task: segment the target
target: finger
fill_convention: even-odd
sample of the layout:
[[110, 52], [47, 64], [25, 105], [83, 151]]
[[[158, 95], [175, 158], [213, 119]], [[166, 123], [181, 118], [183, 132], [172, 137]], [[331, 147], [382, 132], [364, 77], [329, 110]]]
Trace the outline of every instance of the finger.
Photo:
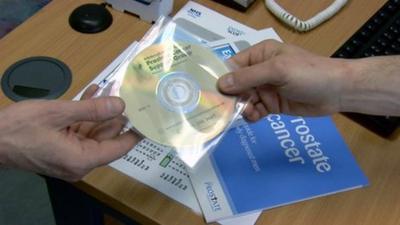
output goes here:
[[260, 102], [256, 104], [255, 107], [258, 112], [259, 112], [260, 118], [262, 118], [266, 116], [267, 114], [268, 116], [268, 112], [265, 106], [262, 102]]
[[257, 89], [251, 89], [250, 91], [246, 92], [246, 93], [248, 97], [247, 100], [248, 98], [249, 102], [254, 104], [260, 101], [259, 95], [258, 94], [256, 90]]
[[245, 110], [243, 111], [243, 115], [246, 117], [254, 112], [252, 111], [255, 111], [255, 107], [254, 104], [250, 103], [248, 105], [247, 103]]
[[245, 117], [247, 119], [251, 121], [256, 121], [268, 115], [268, 112], [265, 106], [260, 102], [253, 104], [248, 104], [248, 105], [243, 114]]
[[96, 167], [104, 165], [121, 157], [133, 148], [142, 138], [142, 137], [131, 131], [129, 131], [113, 139], [106, 140], [102, 141], [99, 145], [94, 148], [90, 145], [87, 146], [85, 150], [85, 154], [83, 157], [87, 159], [91, 163], [90, 167]]
[[218, 81], [218, 86], [221, 91], [227, 94], [239, 94], [253, 88], [266, 84], [270, 85], [279, 86], [284, 84], [287, 78], [281, 70], [279, 66], [281, 65], [277, 66], [275, 60], [265, 61], [265, 62], [247, 67], [242, 68], [221, 77]]
[[110, 120], [109, 120], [99, 124], [90, 131], [87, 136], [88, 137], [92, 138], [98, 141], [101, 141], [113, 138], [119, 135], [121, 131], [125, 126], [127, 120], [124, 116], [120, 116]]
[[243, 112], [244, 115], [249, 115], [254, 109], [255, 111], [255, 106], [254, 108], [255, 103], [259, 102], [260, 100], [258, 95], [255, 89], [251, 89], [251, 90], [247, 92], [242, 95], [242, 98], [245, 102], [245, 108]]
[[91, 98], [96, 92], [98, 89], [99, 88], [98, 85], [95, 84], [91, 84], [84, 92], [81, 97], [80, 100], [83, 100]]
[[94, 122], [86, 121], [84, 122], [78, 122], [79, 126], [77, 130], [74, 130], [75, 132], [84, 137], [88, 137], [90, 133], [100, 122]]
[[280, 113], [282, 112], [281, 107], [281, 101], [278, 92], [275, 87], [269, 86], [267, 86], [269, 85], [258, 88], [257, 89], [257, 93], [259, 97], [260, 101], [265, 108], [266, 111], [270, 113]]
[[282, 48], [282, 43], [272, 39], [270, 39], [261, 42], [247, 49], [240, 52], [236, 55], [229, 59], [229, 62], [240, 67], [247, 67], [252, 65], [261, 63], [267, 60], [280, 53]]
[[70, 125], [68, 129], [73, 132], [78, 132], [82, 124], [83, 123], [75, 123], [71, 125]]
[[58, 118], [52, 118], [51, 122], [54, 126], [59, 127], [63, 127], [68, 126], [76, 122], [83, 121], [89, 121], [96, 122], [108, 120], [122, 114], [125, 106], [123, 101], [117, 97], [102, 97], [98, 98], [79, 101], [55, 101], [52, 106], [53, 110]]
[[244, 115], [246, 119], [253, 122], [259, 120], [261, 117], [258, 111], [253, 108], [254, 109], [250, 111], [246, 111]]
[[[81, 97], [80, 100], [83, 100], [91, 98], [95, 93], [98, 89], [98, 85], [94, 84], [91, 84], [84, 92]], [[74, 124], [70, 126], [70, 129], [75, 132], [78, 132], [80, 130], [82, 123], [74, 123]], [[92, 126], [94, 125], [93, 123]]]
[[[90, 130], [92, 127], [96, 125], [96, 123], [94, 122], [87, 122], [83, 123], [81, 122], [77, 122], [79, 123], [74, 123], [70, 128], [71, 130], [75, 132], [79, 132], [80, 131], [82, 135], [86, 136], [86, 131]], [[81, 97], [80, 100], [90, 99], [96, 92], [98, 90], [99, 86], [95, 84], [91, 84], [84, 92]]]

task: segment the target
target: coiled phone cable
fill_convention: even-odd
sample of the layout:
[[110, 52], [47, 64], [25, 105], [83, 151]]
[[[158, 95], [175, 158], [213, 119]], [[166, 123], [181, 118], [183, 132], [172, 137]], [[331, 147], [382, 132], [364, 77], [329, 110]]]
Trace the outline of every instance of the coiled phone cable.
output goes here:
[[338, 12], [347, 2], [347, 0], [335, 0], [332, 4], [322, 11], [317, 14], [313, 17], [305, 21], [303, 21], [288, 12], [273, 0], [265, 0], [266, 7], [277, 17], [283, 22], [294, 29], [301, 32], [305, 32], [311, 30], [330, 18]]

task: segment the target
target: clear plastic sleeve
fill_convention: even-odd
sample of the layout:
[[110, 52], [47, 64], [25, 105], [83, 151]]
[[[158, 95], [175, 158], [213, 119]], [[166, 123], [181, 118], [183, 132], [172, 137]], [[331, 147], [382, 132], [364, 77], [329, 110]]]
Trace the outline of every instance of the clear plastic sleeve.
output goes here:
[[120, 96], [126, 103], [125, 115], [129, 120], [127, 127], [153, 141], [162, 145], [174, 148], [178, 156], [189, 168], [193, 168], [200, 159], [212, 151], [244, 109], [247, 102], [236, 97], [223, 95], [217, 89], [217, 81], [219, 77], [231, 71], [234, 66], [221, 59], [206, 45], [168, 18], [160, 18], [152, 27], [138, 44], [119, 65], [115, 68], [109, 81], [100, 88], [95, 96]]

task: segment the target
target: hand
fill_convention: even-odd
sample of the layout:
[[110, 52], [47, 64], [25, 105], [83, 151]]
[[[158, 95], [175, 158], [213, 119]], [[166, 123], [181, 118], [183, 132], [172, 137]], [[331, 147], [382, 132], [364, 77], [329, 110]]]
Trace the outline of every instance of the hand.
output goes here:
[[269, 113], [279, 113], [312, 116], [331, 114], [338, 111], [340, 106], [340, 94], [342, 86], [345, 81], [342, 76], [346, 73], [347, 66], [345, 60], [328, 58], [315, 55], [297, 47], [285, 44], [272, 40], [267, 40], [256, 45], [238, 54], [231, 59], [233, 63], [239, 66], [237, 70], [220, 78], [218, 84], [221, 91], [227, 94], [236, 95], [244, 95], [250, 97], [250, 102], [244, 112], [246, 118], [253, 121], [260, 119]]
[[130, 131], [120, 134], [126, 120], [121, 114], [124, 110], [124, 103], [118, 97], [105, 97], [94, 99], [89, 99], [95, 92], [98, 86], [91, 86], [85, 92], [81, 101], [41, 100], [32, 100], [16, 103], [0, 111], [0, 162], [3, 166], [27, 170], [69, 181], [76, 181], [80, 179], [95, 167], [102, 166], [126, 154], [141, 138]]

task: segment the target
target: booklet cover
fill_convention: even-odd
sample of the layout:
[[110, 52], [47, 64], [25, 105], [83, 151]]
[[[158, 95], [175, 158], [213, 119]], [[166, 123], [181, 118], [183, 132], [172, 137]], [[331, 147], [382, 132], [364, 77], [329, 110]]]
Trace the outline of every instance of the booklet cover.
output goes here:
[[336, 128], [330, 117], [305, 118], [272, 114], [257, 122], [250, 124], [242, 120], [238, 126], [228, 132], [211, 156], [200, 163], [196, 170], [191, 173], [190, 177], [198, 200], [207, 222], [212, 222], [219, 219], [284, 205], [312, 198], [326, 195], [361, 187], [368, 185], [368, 180], [361, 170]]

